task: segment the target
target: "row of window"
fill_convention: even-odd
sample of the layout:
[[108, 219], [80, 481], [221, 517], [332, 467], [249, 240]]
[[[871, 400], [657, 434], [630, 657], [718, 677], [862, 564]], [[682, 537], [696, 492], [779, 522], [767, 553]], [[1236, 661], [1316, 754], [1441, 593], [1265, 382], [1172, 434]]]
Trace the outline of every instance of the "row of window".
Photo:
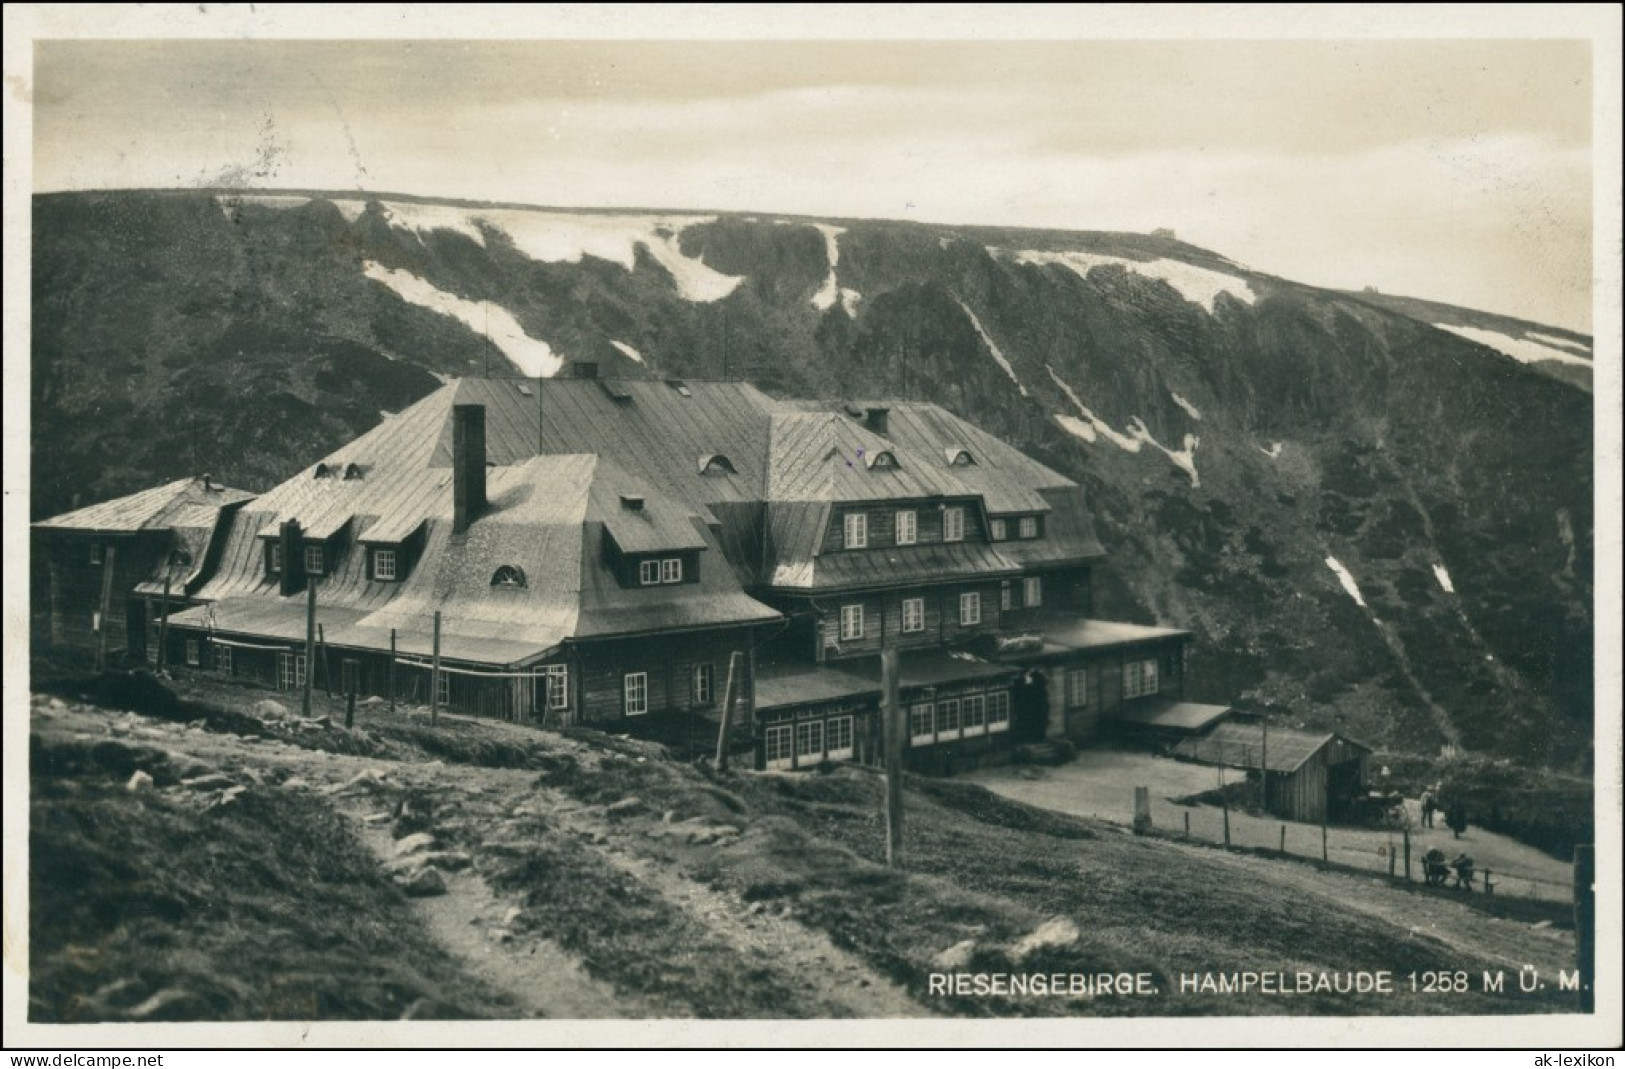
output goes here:
[[[632, 672], [623, 675], [623, 713], [628, 716], [646, 715], [649, 711], [649, 688], [647, 672]], [[706, 706], [715, 703], [715, 665], [710, 663], [694, 664], [690, 672], [690, 702], [696, 706]]]
[[765, 729], [764, 742], [766, 768], [787, 769], [826, 760], [849, 760], [854, 756], [855, 717], [848, 714], [819, 719], [771, 725]]
[[[1022, 516], [1016, 518], [1016, 539], [1035, 539], [1040, 537], [1040, 525], [1038, 516]], [[990, 520], [990, 539], [994, 541], [1005, 541], [1011, 539], [1009, 521], [1003, 517]]]
[[[841, 606], [840, 611], [840, 640], [849, 642], [864, 639], [866, 632], [866, 617], [864, 604], [858, 603]], [[901, 629], [904, 634], [924, 632], [925, 627], [925, 599], [921, 597], [904, 598], [901, 605]], [[966, 592], [959, 595], [959, 624], [964, 627], [977, 626], [982, 622], [981, 592]], [[1037, 583], [1037, 578], [1027, 581]]]
[[[868, 547], [868, 514], [863, 512], [849, 512], [843, 518], [843, 546], [847, 549], [859, 549]], [[897, 510], [894, 515], [894, 545], [912, 545], [918, 542], [918, 515], [916, 510]], [[961, 506], [953, 506], [943, 509], [943, 542], [959, 542], [965, 539], [965, 509]]]
[[675, 584], [683, 582], [683, 562], [681, 558], [645, 559], [639, 563], [639, 581], [641, 585]]
[[[1159, 663], [1155, 658], [1125, 663], [1123, 667], [1123, 687], [1122, 696], [1124, 700], [1158, 694], [1160, 690]], [[1071, 708], [1085, 708], [1096, 700], [1091, 670], [1084, 668], [1073, 668], [1066, 671], [1064, 681], [1066, 705]]]
[[997, 691], [984, 694], [974, 694], [911, 704], [909, 710], [909, 729], [911, 746], [923, 746], [1009, 730], [1011, 717], [1009, 691]]

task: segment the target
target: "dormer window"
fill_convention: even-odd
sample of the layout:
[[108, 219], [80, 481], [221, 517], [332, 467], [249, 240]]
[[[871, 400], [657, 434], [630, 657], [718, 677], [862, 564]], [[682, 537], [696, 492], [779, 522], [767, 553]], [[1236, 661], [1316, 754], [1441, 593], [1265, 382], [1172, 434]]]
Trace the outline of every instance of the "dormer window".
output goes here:
[[976, 465], [977, 462], [969, 451], [961, 447], [948, 447], [944, 452], [950, 467], [966, 467]]
[[1019, 537], [1023, 539], [1033, 539], [1039, 537], [1039, 522], [1037, 516], [1024, 516], [1019, 518]]
[[960, 506], [944, 507], [943, 516], [943, 541], [948, 542], [959, 542], [964, 540], [964, 508]]
[[186, 550], [182, 548], [177, 548], [171, 552], [168, 559], [168, 563], [172, 566], [189, 566], [192, 562], [191, 554]]
[[645, 586], [682, 583], [684, 579], [683, 559], [675, 558], [646, 559], [639, 562], [639, 584]]
[[519, 567], [510, 565], [503, 565], [494, 572], [490, 583], [491, 587], [510, 588], [523, 588], [527, 586], [525, 573]]
[[327, 463], [320, 463], [313, 469], [313, 477], [317, 479], [329, 478], [333, 477], [333, 469]]
[[882, 450], [868, 454], [866, 458], [867, 466], [872, 470], [888, 470], [895, 469], [899, 466], [893, 452]]
[[283, 553], [280, 541], [268, 541], [267, 546], [267, 570], [271, 573], [280, 573], [283, 568]]
[[737, 469], [730, 459], [724, 454], [708, 454], [699, 458], [699, 471], [701, 475], [737, 474]]
[[990, 539], [994, 541], [1002, 541], [1008, 539], [1008, 525], [1006, 520], [1001, 518], [997, 518], [990, 521]]
[[372, 576], [374, 580], [391, 581], [397, 579], [397, 555], [395, 549], [374, 549], [372, 556]]
[[867, 544], [867, 514], [860, 512], [852, 512], [846, 514], [843, 521], [843, 542], [846, 549], [866, 548]]
[[345, 465], [343, 477], [345, 481], [356, 480], [363, 478], [364, 470], [361, 465], [353, 462]]

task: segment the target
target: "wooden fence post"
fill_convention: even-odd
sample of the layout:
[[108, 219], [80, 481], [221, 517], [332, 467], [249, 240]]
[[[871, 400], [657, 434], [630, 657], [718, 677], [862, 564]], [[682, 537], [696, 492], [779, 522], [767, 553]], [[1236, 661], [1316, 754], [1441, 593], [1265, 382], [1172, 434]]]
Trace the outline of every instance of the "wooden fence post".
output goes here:
[[1229, 849], [1231, 845], [1231, 833], [1228, 802], [1226, 800], [1223, 809], [1223, 840], [1225, 848]]
[[728, 748], [732, 709], [736, 698], [736, 680], [741, 683], [740, 668], [742, 661], [742, 654], [737, 650], [730, 654], [729, 665], [716, 748], [715, 768], [719, 772], [727, 772], [729, 759]]
[[1404, 870], [1405, 880], [1410, 883], [1412, 879], [1411, 844], [1409, 831], [1408, 827], [1402, 829], [1404, 857]]
[[[302, 691], [302, 714], [305, 719], [310, 719], [312, 715], [312, 692], [315, 660], [317, 590], [315, 581], [307, 576], [307, 609], [305, 655], [305, 675]], [[290, 566], [286, 560], [283, 567]]]
[[882, 712], [885, 753], [885, 818], [887, 837], [887, 864], [894, 866], [900, 861], [903, 838], [902, 749], [906, 731], [901, 719], [902, 710], [899, 698], [899, 655], [895, 647], [881, 650], [882, 686]]
[[430, 697], [431, 719], [431, 724], [436, 724], [438, 718], [439, 698], [441, 631], [441, 614], [438, 610], [434, 613], [433, 622], [433, 636]]
[[345, 725], [346, 729], [352, 729], [354, 724], [354, 716], [356, 704], [356, 693], [359, 682], [359, 673], [360, 661], [353, 659], [347, 659], [342, 663], [343, 683], [346, 694], [346, 702]]
[[1184, 836], [1187, 840], [1190, 836], [1190, 814], [1189, 809], [1185, 810], [1183, 815], [1184, 819]]
[[1328, 850], [1328, 843], [1327, 826], [1323, 815], [1321, 826], [1322, 836], [1322, 859], [1324, 863], [1329, 861]]
[[396, 671], [397, 652], [397, 632], [393, 626], [390, 630], [390, 657], [387, 675], [387, 685], [389, 693], [389, 712], [394, 713], [396, 709], [397, 694]]
[[1280, 827], [1279, 848], [1279, 853], [1284, 856], [1286, 853], [1286, 826], [1283, 822]]

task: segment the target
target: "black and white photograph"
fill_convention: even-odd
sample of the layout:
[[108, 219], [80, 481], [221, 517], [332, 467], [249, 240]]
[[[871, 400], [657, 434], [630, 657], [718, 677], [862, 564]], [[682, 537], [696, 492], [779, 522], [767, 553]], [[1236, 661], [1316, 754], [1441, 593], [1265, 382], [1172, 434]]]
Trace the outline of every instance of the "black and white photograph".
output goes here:
[[1619, 9], [1600, 5], [1510, 5], [1505, 12], [1252, 6], [747, 8], [16, 4], [6, 10], [5, 1032], [12, 1047], [717, 1045], [1414, 1046], [1613, 1048], [1620, 1042]]

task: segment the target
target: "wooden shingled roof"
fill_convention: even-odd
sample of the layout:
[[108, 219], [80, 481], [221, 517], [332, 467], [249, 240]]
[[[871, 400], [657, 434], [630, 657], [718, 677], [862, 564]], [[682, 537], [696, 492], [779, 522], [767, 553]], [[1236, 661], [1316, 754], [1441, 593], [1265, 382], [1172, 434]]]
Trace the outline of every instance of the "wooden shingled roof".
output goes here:
[[1205, 735], [1180, 741], [1174, 748], [1174, 755], [1203, 763], [1290, 773], [1295, 771], [1322, 748], [1338, 740], [1347, 746], [1366, 753], [1372, 752], [1369, 747], [1334, 733], [1314, 733], [1273, 727], [1266, 732], [1260, 723], [1221, 722]]

